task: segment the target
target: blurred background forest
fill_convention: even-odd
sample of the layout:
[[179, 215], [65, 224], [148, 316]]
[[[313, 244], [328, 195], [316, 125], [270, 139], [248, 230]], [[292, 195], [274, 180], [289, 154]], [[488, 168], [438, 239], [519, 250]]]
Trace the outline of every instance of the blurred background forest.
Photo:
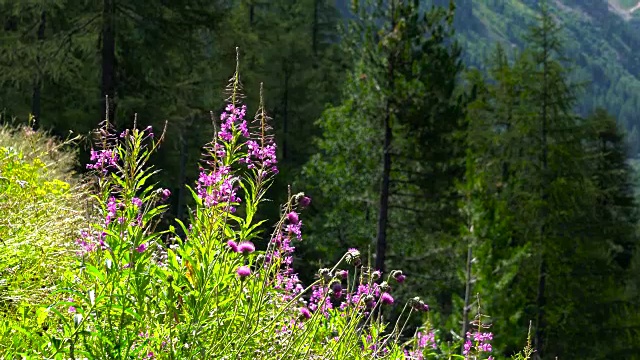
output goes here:
[[[270, 194], [273, 204], [261, 217], [275, 218], [291, 184], [293, 192], [303, 191], [313, 198], [311, 209], [303, 219], [305, 236], [299, 247], [298, 271], [308, 282], [316, 270], [334, 262], [350, 247], [358, 247], [376, 267], [386, 272], [401, 268], [408, 279], [404, 297], [422, 295], [437, 312], [429, 320], [451, 340], [465, 333], [480, 295], [482, 312], [490, 316], [498, 358], [517, 352], [525, 342], [530, 320], [538, 356], [545, 359], [640, 359], [640, 272], [636, 162], [640, 149], [640, 13], [635, 12], [637, 1], [609, 0], [435, 0], [431, 1], [371, 0], [132, 0], [0, 0], [0, 122], [25, 122], [33, 115], [35, 127], [66, 139], [71, 133], [87, 135], [107, 116], [120, 129], [136, 123], [161, 129], [168, 120], [166, 140], [154, 162], [161, 171], [156, 180], [174, 193], [171, 216], [184, 219], [188, 206], [184, 185], [196, 181], [201, 148], [213, 137], [212, 121], [224, 107], [223, 89], [236, 65], [236, 46], [240, 49], [240, 71], [250, 114], [257, 110], [260, 83], [264, 83], [264, 99], [276, 132], [280, 173]], [[90, 148], [90, 137], [78, 150], [78, 172], [84, 171]]]

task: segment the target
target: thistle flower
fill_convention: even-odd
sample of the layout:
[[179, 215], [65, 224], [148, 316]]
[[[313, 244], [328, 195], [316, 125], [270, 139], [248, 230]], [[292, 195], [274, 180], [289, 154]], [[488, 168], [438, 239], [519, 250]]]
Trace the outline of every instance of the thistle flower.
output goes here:
[[347, 263], [355, 266], [359, 266], [361, 264], [360, 253], [357, 249], [351, 247], [348, 251], [345, 259]]
[[339, 278], [343, 279], [347, 279], [348, 277], [348, 271], [346, 270], [339, 270], [336, 274]]
[[294, 225], [299, 223], [299, 217], [297, 213], [295, 212], [291, 212], [287, 214], [287, 219], [291, 224], [295, 224]]
[[247, 266], [241, 266], [236, 271], [241, 280], [243, 280], [251, 274], [251, 271], [249, 267]]
[[249, 241], [242, 241], [237, 247], [237, 252], [244, 253], [242, 254], [247, 254], [251, 253], [255, 251], [255, 247], [253, 243]]
[[331, 290], [335, 293], [341, 293], [342, 289], [342, 284], [338, 281], [333, 281], [330, 286]]
[[235, 241], [231, 240], [230, 239], [227, 243], [227, 246], [234, 252], [238, 252], [238, 245]]
[[381, 276], [382, 275], [381, 271], [377, 270], [376, 270], [371, 273], [371, 277], [373, 281], [377, 281]]
[[311, 202], [311, 198], [307, 196], [303, 196], [303, 197], [299, 199], [299, 205], [303, 208], [305, 208], [309, 206]]
[[380, 300], [381, 298], [381, 303], [386, 305], [390, 305], [394, 303], [394, 299], [389, 293], [385, 292], [381, 295]]
[[161, 193], [161, 199], [163, 202], [165, 201], [170, 197], [171, 193], [169, 189], [163, 189]]

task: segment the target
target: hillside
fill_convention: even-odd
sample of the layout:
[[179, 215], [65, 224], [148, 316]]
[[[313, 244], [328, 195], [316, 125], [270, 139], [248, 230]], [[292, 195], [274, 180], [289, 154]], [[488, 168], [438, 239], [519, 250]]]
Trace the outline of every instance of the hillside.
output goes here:
[[[551, 0], [547, 3], [552, 7], [563, 29], [564, 43], [568, 60], [573, 63], [575, 80], [586, 83], [583, 94], [579, 96], [578, 112], [586, 114], [597, 107], [604, 107], [617, 118], [619, 122], [629, 133], [631, 155], [637, 154], [640, 148], [640, 34], [640, 1], [622, 0]], [[528, 27], [534, 20], [539, 0], [509, 0], [501, 1], [457, 0], [456, 27], [463, 48], [465, 60], [469, 66], [484, 68], [497, 42], [504, 44], [507, 49], [515, 50], [521, 48]], [[436, 4], [445, 5], [449, 0], [435, 0]]]

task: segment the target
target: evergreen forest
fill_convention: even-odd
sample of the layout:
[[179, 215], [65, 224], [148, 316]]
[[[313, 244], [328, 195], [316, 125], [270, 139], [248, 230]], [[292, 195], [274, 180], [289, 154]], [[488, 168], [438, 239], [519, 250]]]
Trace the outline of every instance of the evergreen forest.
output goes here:
[[113, 0], [0, 0], [0, 358], [345, 359], [640, 359], [640, 1], [613, 0]]

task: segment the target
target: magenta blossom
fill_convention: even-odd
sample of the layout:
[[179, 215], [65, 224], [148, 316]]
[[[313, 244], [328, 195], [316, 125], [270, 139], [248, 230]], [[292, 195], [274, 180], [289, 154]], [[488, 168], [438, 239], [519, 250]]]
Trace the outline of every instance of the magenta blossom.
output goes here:
[[307, 196], [303, 196], [299, 201], [300, 206], [304, 208], [308, 207], [309, 206], [311, 202], [311, 198]]
[[380, 300], [381, 298], [381, 303], [386, 305], [390, 305], [394, 303], [394, 299], [389, 293], [385, 292], [381, 294]]
[[299, 307], [299, 311], [302, 317], [305, 317], [303, 318], [307, 319], [311, 318], [311, 314], [308, 308], [304, 307], [300, 308]]
[[287, 214], [287, 219], [290, 223], [294, 225], [298, 224], [299, 220], [299, 217], [297, 213], [295, 212], [291, 212]]
[[137, 246], [135, 250], [139, 253], [143, 253], [148, 247], [147, 243], [142, 243], [144, 244], [140, 244], [138, 247]]
[[231, 240], [230, 239], [227, 243], [227, 246], [234, 252], [238, 252], [238, 245], [235, 241]]
[[242, 254], [247, 254], [251, 253], [255, 251], [255, 247], [253, 243], [249, 241], [244, 241], [240, 243], [237, 248], [237, 252], [244, 253]]
[[251, 274], [251, 271], [249, 267], [247, 266], [242, 266], [237, 269], [237, 275], [241, 278], [239, 279], [243, 279], [247, 277]]

